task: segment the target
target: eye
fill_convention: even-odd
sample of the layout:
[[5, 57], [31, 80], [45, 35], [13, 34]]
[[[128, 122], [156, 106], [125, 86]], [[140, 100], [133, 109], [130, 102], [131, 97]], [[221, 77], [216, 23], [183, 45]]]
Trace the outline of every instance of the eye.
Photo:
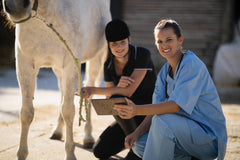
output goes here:
[[111, 43], [110, 46], [112, 47], [116, 47], [117, 45], [117, 43]]
[[120, 45], [124, 45], [125, 43], [126, 42], [122, 41], [121, 40]]
[[172, 40], [173, 39], [167, 39], [168, 42]]
[[121, 44], [122, 46], [127, 44], [127, 41], [122, 41]]
[[163, 41], [159, 40], [155, 43], [157, 44], [161, 44], [162, 42]]

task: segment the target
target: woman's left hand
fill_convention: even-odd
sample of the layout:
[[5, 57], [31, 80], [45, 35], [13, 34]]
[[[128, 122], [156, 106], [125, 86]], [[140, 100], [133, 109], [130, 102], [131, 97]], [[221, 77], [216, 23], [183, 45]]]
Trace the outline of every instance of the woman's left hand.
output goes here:
[[125, 137], [125, 141], [124, 144], [126, 148], [130, 149], [134, 147], [134, 141], [135, 143], [138, 139], [140, 137], [138, 132], [137, 131], [136, 129], [135, 131]]
[[130, 78], [132, 77], [125, 76], [121, 76], [121, 77], [117, 86], [118, 87], [124, 88], [130, 85], [135, 82], [134, 79]]
[[119, 116], [124, 119], [129, 119], [135, 116], [136, 114], [136, 105], [130, 100], [126, 98], [127, 104], [128, 105], [125, 105], [115, 104], [113, 109], [115, 109], [118, 113]]

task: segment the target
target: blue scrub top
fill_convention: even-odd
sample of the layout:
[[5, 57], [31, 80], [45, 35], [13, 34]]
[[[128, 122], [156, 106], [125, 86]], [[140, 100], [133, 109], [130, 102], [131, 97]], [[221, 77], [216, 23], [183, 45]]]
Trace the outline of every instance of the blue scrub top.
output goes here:
[[[224, 159], [225, 154], [226, 150], [227, 138], [227, 134], [224, 114], [223, 114], [219, 97], [217, 91], [209, 73], [205, 65], [195, 54], [188, 50], [184, 55], [180, 64], [178, 71], [176, 68], [173, 79], [168, 74], [169, 63], [168, 62], [163, 66], [158, 75], [153, 96], [153, 103], [157, 103], [167, 101], [173, 101], [180, 106], [181, 110], [177, 114], [184, 116], [187, 118], [199, 123], [199, 124], [206, 132], [208, 136], [206, 137], [201, 136], [201, 132], [197, 129], [193, 127], [191, 127], [191, 123], [188, 124], [192, 133], [194, 143], [201, 145], [211, 141], [215, 138], [218, 142], [218, 159]], [[166, 98], [165, 89], [167, 90], [168, 99]], [[167, 84], [167, 88], [165, 88], [165, 84]]]

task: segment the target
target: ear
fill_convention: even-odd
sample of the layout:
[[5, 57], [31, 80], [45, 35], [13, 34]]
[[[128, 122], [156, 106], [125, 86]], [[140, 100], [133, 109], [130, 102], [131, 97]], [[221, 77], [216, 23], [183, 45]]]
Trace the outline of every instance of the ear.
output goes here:
[[178, 41], [180, 45], [183, 43], [184, 37], [182, 36], [178, 38]]

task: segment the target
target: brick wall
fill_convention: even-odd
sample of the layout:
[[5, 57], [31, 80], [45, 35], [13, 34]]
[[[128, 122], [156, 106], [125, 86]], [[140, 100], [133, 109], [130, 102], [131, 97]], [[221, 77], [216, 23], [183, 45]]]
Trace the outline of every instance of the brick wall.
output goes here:
[[166, 18], [171, 18], [176, 20], [181, 26], [183, 30], [183, 34], [185, 38], [183, 45], [184, 49], [189, 49], [191, 50], [202, 59], [207, 66], [210, 72], [212, 71], [212, 67], [216, 51], [221, 42], [222, 20], [224, 7], [223, 4], [224, 4], [223, 0], [203, 0], [199, 1], [195, 0], [131, 0], [122, 0], [122, 18], [126, 21], [130, 28], [132, 40], [132, 43], [141, 46], [148, 48], [151, 52], [154, 63], [157, 67], [159, 69], [165, 61], [159, 54], [154, 44], [153, 29], [159, 20]]

